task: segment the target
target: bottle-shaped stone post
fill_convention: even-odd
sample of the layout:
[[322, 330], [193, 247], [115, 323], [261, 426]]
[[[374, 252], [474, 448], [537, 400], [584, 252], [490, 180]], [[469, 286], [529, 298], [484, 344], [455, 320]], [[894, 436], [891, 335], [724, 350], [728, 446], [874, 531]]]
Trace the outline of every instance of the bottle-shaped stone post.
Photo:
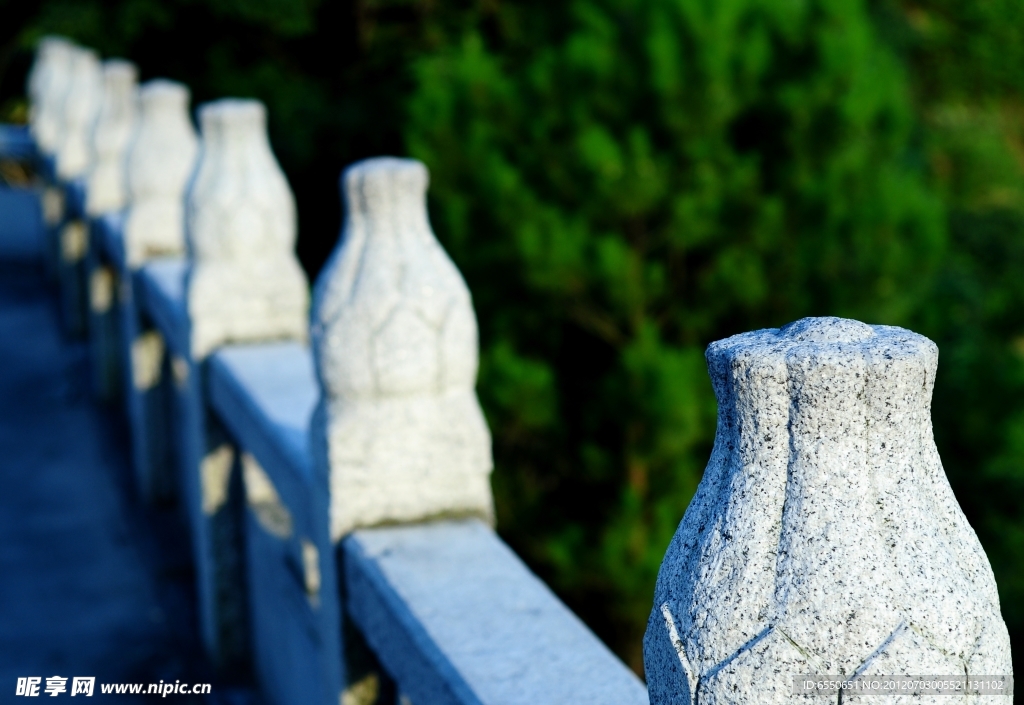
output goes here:
[[478, 362], [478, 328], [467, 285], [431, 231], [426, 210], [427, 169], [420, 162], [380, 157], [358, 163], [344, 172], [341, 185], [346, 214], [340, 243], [317, 281], [312, 319], [313, 350], [323, 394], [312, 424], [312, 440], [317, 466], [330, 475], [332, 536], [335, 540], [359, 526], [457, 516], [476, 516], [493, 521], [493, 506], [489, 480], [492, 463], [489, 432], [474, 391]]
[[[809, 318], [782, 327], [735, 336], [709, 345], [706, 358], [719, 406], [717, 437], [703, 480], [678, 529], [662, 565], [644, 645], [645, 667], [652, 703], [784, 703], [816, 697], [793, 695], [793, 678], [799, 675], [1010, 675], [1010, 645], [989, 563], [948, 484], [932, 437], [930, 405], [939, 351], [930, 340], [907, 330], [835, 318]], [[942, 703], [967, 702], [967, 696], [942, 696]]]
[[137, 70], [134, 64], [123, 60], [114, 59], [103, 62], [103, 96], [92, 139], [93, 158], [86, 189], [86, 212], [91, 216], [122, 209], [127, 204], [127, 188], [125, 172], [126, 153], [135, 128], [138, 101]]
[[198, 141], [188, 113], [190, 91], [181, 84], [157, 78], [142, 85], [139, 92], [139, 126], [128, 153], [127, 166], [127, 185], [130, 205], [124, 228], [125, 247], [128, 264], [134, 268], [153, 257], [183, 255], [185, 250], [184, 196], [195, 162], [198, 150]]
[[83, 176], [88, 172], [92, 156], [91, 141], [93, 129], [103, 95], [103, 84], [101, 64], [97, 54], [89, 49], [75, 48], [72, 54], [70, 70], [70, 84], [63, 102], [57, 157], [56, 172], [61, 179], [69, 180]]
[[231, 342], [251, 342], [280, 339], [306, 340], [309, 303], [308, 283], [294, 252], [297, 233], [297, 220], [294, 197], [269, 145], [264, 105], [256, 100], [225, 99], [203, 106], [199, 112], [204, 144], [202, 158], [188, 196], [188, 242], [193, 264], [188, 283], [188, 307], [192, 330], [192, 352], [199, 360], [219, 345]]
[[30, 99], [30, 130], [41, 153], [49, 155], [55, 154], [60, 144], [61, 124], [61, 111], [65, 96], [71, 84], [71, 72], [72, 60], [76, 48], [73, 43], [63, 37], [49, 36], [40, 40], [35, 60], [27, 80], [27, 92]]

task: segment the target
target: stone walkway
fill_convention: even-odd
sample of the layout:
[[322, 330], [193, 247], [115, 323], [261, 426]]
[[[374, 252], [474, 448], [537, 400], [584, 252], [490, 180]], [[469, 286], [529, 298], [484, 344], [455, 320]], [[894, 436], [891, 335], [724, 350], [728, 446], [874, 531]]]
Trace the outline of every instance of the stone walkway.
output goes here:
[[[54, 677], [96, 676], [96, 702], [155, 702], [159, 697], [101, 696], [101, 682], [208, 682], [212, 679], [200, 656], [191, 573], [188, 567], [186, 538], [173, 508], [153, 509], [140, 506], [133, 498], [126, 427], [117, 409], [103, 409], [90, 397], [86, 344], [68, 342], [61, 337], [54, 296], [37, 268], [0, 263], [0, 703], [27, 702], [14, 696], [18, 676]], [[239, 701], [222, 688], [219, 696], [206, 702]], [[199, 702], [192, 697], [169, 695], [165, 702]]]

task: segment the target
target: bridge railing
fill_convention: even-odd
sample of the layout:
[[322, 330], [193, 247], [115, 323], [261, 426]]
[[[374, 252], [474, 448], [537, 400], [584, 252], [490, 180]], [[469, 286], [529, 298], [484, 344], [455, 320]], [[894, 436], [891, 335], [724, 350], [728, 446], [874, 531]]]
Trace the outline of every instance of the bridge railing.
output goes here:
[[195, 563], [201, 637], [212, 661], [226, 670], [251, 664], [269, 703], [633, 703], [647, 702], [646, 688], [494, 533], [489, 436], [473, 390], [477, 362], [476, 321], [466, 284], [430, 231], [425, 204], [427, 169], [417, 162], [387, 158], [368, 160], [346, 169], [341, 186], [347, 214], [338, 247], [312, 293], [294, 256], [295, 202], [269, 147], [263, 106], [256, 101], [222, 100], [201, 107], [198, 140], [188, 113], [188, 90], [161, 79], [136, 88], [134, 70], [120, 61], [106, 62], [62, 39], [43, 41], [29, 84], [33, 141], [47, 186], [41, 198], [51, 244], [46, 254], [58, 284], [68, 333], [89, 334], [96, 395], [123, 405], [131, 425], [133, 463], [141, 502], [176, 500], [183, 510]]

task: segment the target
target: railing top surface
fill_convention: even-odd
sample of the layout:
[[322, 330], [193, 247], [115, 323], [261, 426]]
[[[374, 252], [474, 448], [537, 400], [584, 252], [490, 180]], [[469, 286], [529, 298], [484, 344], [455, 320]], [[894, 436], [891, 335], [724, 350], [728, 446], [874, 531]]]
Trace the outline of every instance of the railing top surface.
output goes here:
[[[308, 482], [313, 472], [310, 447], [309, 423], [319, 395], [313, 367], [313, 360], [308, 346], [292, 341], [270, 343], [226, 346], [211, 356], [209, 364], [209, 385], [212, 403], [235, 434], [251, 447], [253, 435], [262, 435], [289, 468]], [[272, 476], [278, 474], [265, 459], [261, 458]]]
[[95, 217], [94, 232], [96, 233], [98, 249], [104, 259], [114, 265], [119, 272], [124, 272], [127, 266], [125, 258], [124, 243], [122, 232], [124, 217], [124, 211], [114, 211]]
[[36, 148], [27, 126], [17, 125], [0, 124], [0, 157], [11, 159], [27, 159], [33, 157], [36, 153]]
[[152, 260], [144, 268], [147, 276], [165, 297], [168, 303], [175, 302], [183, 306], [185, 299], [185, 278], [188, 268], [188, 260], [175, 258]]
[[343, 544], [350, 610], [373, 646], [384, 647], [377, 652], [413, 702], [495, 703], [533, 705], [578, 703], [616, 705], [647, 704], [647, 692], [640, 680], [558, 599], [486, 525], [476, 519], [356, 530]]
[[188, 260], [176, 258], [153, 259], [140, 269], [137, 282], [140, 282], [142, 306], [153, 319], [156, 326], [166, 338], [168, 343], [178, 354], [191, 359], [189, 341], [189, 325], [185, 294], [186, 278], [188, 270]]

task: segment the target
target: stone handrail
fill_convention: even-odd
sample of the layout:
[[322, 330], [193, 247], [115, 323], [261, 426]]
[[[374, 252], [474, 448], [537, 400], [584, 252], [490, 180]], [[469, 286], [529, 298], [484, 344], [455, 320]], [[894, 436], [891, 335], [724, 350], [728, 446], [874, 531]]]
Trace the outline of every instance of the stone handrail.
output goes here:
[[[413, 160], [373, 159], [350, 167], [341, 178], [347, 214], [339, 246], [316, 286], [310, 331], [308, 286], [295, 259], [294, 200], [268, 145], [264, 107], [256, 101], [222, 100], [200, 108], [201, 148], [190, 147], [186, 89], [158, 79], [143, 86], [133, 139], [116, 140], [131, 111], [104, 111], [95, 57], [57, 37], [44, 42], [29, 81], [34, 135], [56, 134], [52, 144], [36, 138], [52, 197], [51, 240], [61, 244], [70, 225], [85, 236], [79, 257], [50, 256], [67, 309], [79, 308], [92, 345], [95, 392], [108, 401], [122, 400], [130, 422], [133, 464], [141, 501], [174, 499], [184, 507], [192, 547], [202, 640], [213, 663], [226, 670], [251, 661], [265, 699], [271, 703], [367, 703], [399, 696], [414, 703], [647, 703], [645, 687], [495, 535], [489, 482], [491, 441], [474, 392], [477, 360], [476, 320], [466, 284], [429, 229], [426, 211], [427, 169]], [[90, 154], [112, 164], [119, 148], [127, 165], [124, 209], [91, 207], [88, 177], [102, 166], [78, 163], [72, 182], [54, 157], [72, 127], [79, 143], [89, 106], [88, 93], [107, 122]], [[121, 63], [110, 64], [110, 103], [132, 90], [133, 73]], [[53, 92], [76, 93], [74, 115], [52, 107], [64, 104]], [[190, 166], [187, 184], [169, 158]], [[92, 82], [87, 92], [76, 79], [75, 67]], [[116, 204], [117, 193], [98, 201]]]

